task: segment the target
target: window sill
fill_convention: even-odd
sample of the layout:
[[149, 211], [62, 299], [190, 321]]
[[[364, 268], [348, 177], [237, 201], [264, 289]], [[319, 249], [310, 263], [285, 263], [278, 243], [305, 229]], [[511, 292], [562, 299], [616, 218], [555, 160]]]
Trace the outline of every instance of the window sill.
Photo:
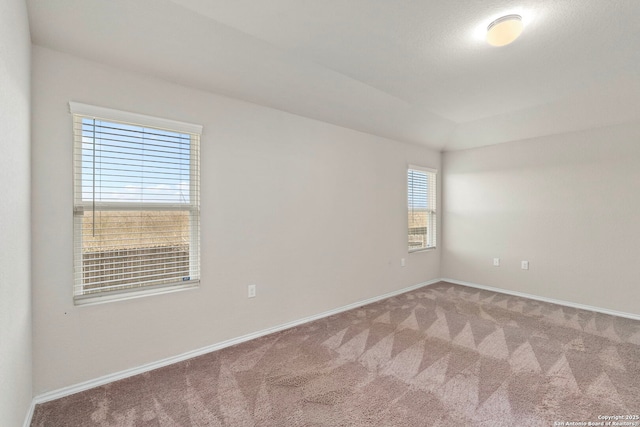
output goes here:
[[200, 282], [199, 280], [189, 281], [189, 284], [168, 285], [138, 290], [129, 290], [106, 294], [91, 294], [84, 296], [80, 296], [74, 297], [74, 305], [78, 306], [93, 305], [101, 304], [110, 302], [126, 300], [150, 296], [178, 292], [198, 288]]
[[437, 248], [436, 246], [432, 246], [432, 247], [423, 248], [410, 250], [408, 252], [409, 254], [421, 252], [426, 252], [434, 250], [438, 249]]

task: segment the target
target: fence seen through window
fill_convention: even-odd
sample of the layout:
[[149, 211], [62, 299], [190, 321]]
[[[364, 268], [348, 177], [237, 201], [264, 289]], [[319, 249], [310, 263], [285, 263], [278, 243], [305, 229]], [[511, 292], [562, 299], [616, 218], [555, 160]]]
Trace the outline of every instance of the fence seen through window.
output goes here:
[[410, 252], [423, 249], [436, 247], [436, 171], [424, 168], [413, 167], [409, 167], [407, 176], [408, 194], [408, 248]]
[[190, 283], [199, 281], [199, 134], [165, 129], [74, 114], [74, 167], [75, 171], [74, 234], [75, 281], [74, 294], [76, 298]]

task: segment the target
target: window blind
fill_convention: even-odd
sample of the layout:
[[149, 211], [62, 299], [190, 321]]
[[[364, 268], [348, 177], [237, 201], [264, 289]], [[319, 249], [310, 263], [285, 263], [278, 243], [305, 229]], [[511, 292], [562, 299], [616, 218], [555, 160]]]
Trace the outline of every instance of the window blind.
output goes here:
[[[73, 111], [72, 104], [74, 144], [74, 256], [75, 274], [74, 299], [180, 285], [194, 285], [200, 278], [199, 144], [200, 134], [192, 131], [175, 130], [126, 121], [98, 117]], [[132, 115], [133, 120], [143, 121], [146, 116]], [[122, 112], [117, 112], [119, 119], [128, 117]], [[161, 124], [161, 119], [153, 119], [154, 125]]]
[[410, 166], [408, 170], [408, 246], [409, 252], [428, 248], [432, 248], [436, 246], [436, 191], [437, 185], [436, 178], [438, 173], [434, 170], [414, 166]]

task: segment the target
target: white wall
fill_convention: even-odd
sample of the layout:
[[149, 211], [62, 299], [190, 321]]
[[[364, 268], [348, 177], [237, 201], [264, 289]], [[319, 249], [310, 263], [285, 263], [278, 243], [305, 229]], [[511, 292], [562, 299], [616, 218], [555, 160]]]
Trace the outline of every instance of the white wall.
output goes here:
[[30, 249], [30, 55], [31, 47], [25, 1], [20, 0], [0, 1], [0, 195], [0, 426], [20, 426], [25, 418], [32, 398], [31, 328]]
[[[599, 129], [448, 153], [443, 156], [444, 240], [442, 271], [444, 277], [640, 315], [639, 261], [640, 257], [640, 124], [628, 124]], [[520, 270], [520, 260], [530, 261], [530, 271]], [[492, 267], [492, 257], [501, 257], [501, 267]]]
[[[407, 255], [406, 226], [406, 167], [409, 163], [439, 168], [440, 153], [303, 118], [298, 116], [166, 83], [151, 77], [128, 73], [39, 47], [33, 47], [33, 192], [34, 392], [38, 394], [178, 354], [439, 277], [440, 250]], [[107, 304], [75, 307], [72, 302], [72, 144], [71, 121], [67, 105], [69, 100], [202, 124], [202, 283], [200, 289]], [[250, 300], [245, 297], [248, 283], [258, 283], [258, 297]], [[407, 267], [400, 268], [400, 257], [407, 257]]]

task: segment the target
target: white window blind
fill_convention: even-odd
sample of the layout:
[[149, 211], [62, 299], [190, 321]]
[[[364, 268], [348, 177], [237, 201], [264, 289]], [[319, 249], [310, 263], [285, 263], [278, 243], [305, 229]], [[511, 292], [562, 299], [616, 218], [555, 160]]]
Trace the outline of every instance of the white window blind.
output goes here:
[[409, 166], [408, 171], [408, 248], [410, 252], [430, 248], [436, 247], [436, 203], [437, 171], [431, 169], [414, 166]]
[[171, 121], [74, 103], [70, 103], [73, 120], [74, 148], [74, 266], [75, 272], [74, 299], [78, 302], [90, 298], [140, 291], [150, 292], [172, 286], [191, 286], [199, 283], [200, 271], [199, 147], [201, 130], [200, 126]]

